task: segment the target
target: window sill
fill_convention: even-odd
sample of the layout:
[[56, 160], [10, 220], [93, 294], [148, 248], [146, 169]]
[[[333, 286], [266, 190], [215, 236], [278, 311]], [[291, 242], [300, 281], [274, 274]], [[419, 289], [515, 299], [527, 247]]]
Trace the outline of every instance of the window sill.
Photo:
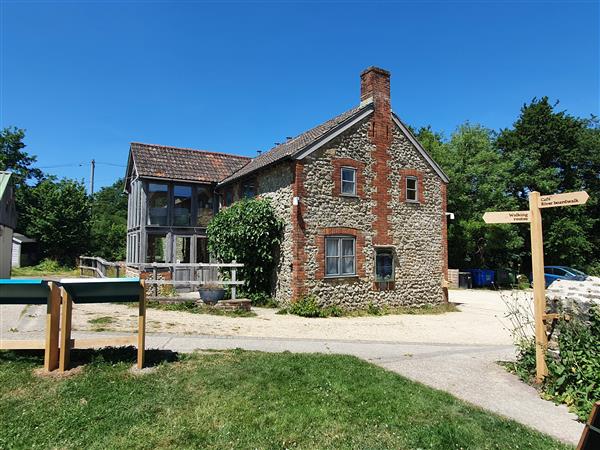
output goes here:
[[417, 200], [405, 200], [404, 203], [416, 205], [420, 205], [422, 203]]
[[359, 276], [355, 274], [351, 274], [353, 275], [327, 275], [322, 279], [331, 280], [342, 279], [346, 279], [359, 278]]
[[346, 194], [340, 193], [339, 195], [340, 197], [349, 198], [361, 198], [358, 195], [354, 194]]

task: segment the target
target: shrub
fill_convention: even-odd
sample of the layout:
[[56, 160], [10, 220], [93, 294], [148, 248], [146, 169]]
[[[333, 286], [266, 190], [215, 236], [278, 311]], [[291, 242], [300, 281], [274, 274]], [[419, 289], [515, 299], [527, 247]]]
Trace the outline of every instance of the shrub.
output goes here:
[[[554, 353], [549, 352], [546, 356], [548, 375], [544, 380], [542, 387], [544, 397], [559, 403], [565, 403], [583, 421], [589, 416], [593, 402], [600, 398], [600, 323], [600, 307], [591, 308], [588, 322], [573, 316], [570, 320], [560, 319], [555, 329], [558, 352]], [[532, 383], [534, 379], [536, 370], [535, 357], [535, 341], [526, 330], [531, 327], [531, 321], [524, 315], [517, 314], [513, 310], [509, 318], [513, 324], [518, 323], [520, 327], [512, 330], [518, 350], [516, 363], [508, 365], [525, 382]]]
[[558, 340], [559, 354], [554, 358], [548, 356], [547, 360], [549, 375], [544, 384], [544, 390], [548, 398], [567, 404], [583, 421], [588, 418], [594, 401], [600, 399], [600, 306], [590, 310], [589, 324], [580, 319], [574, 318], [568, 321], [562, 319], [558, 325]]
[[246, 294], [241, 294], [251, 300], [253, 306], [260, 306], [270, 308], [275, 308], [279, 306], [278, 302], [273, 298], [265, 293], [261, 292], [260, 293]]
[[587, 270], [587, 274], [591, 276], [595, 276], [600, 277], [600, 261], [595, 261], [588, 266]]
[[381, 308], [374, 304], [370, 301], [367, 306], [367, 314], [372, 315], [376, 315], [376, 316], [384, 314], [384, 313]]
[[288, 313], [296, 315], [303, 317], [326, 317], [324, 312], [319, 305], [317, 300], [315, 296], [309, 295], [311, 296], [305, 296], [292, 303], [287, 309]]
[[276, 261], [275, 252], [281, 241], [283, 222], [276, 217], [273, 209], [268, 199], [245, 199], [237, 202], [219, 212], [209, 224], [207, 230], [209, 251], [220, 261], [225, 262], [236, 261], [245, 265], [238, 271], [240, 279], [244, 280], [247, 293], [271, 293], [272, 276]]

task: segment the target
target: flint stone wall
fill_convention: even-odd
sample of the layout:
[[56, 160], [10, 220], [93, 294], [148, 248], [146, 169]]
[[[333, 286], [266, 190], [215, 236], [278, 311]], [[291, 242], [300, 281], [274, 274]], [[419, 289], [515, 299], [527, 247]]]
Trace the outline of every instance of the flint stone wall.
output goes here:
[[282, 163], [269, 168], [257, 175], [257, 192], [258, 196], [269, 199], [275, 211], [276, 216], [284, 222], [283, 238], [281, 246], [278, 250], [276, 267], [273, 282], [273, 296], [279, 303], [285, 303], [290, 301], [292, 294], [291, 288], [293, 255], [292, 250], [292, 226], [291, 219], [292, 215], [293, 179], [293, 173], [292, 166], [288, 163]]
[[[374, 290], [375, 250], [373, 243], [374, 202], [371, 197], [376, 187], [376, 175], [373, 170], [375, 161], [372, 154], [374, 146], [368, 135], [370, 125], [368, 119], [353, 127], [305, 159], [304, 180], [306, 212], [304, 218], [306, 225], [306, 277], [305, 284], [307, 293], [316, 295], [322, 306], [336, 305], [348, 309], [364, 308], [371, 303], [378, 306], [399, 306], [433, 304], [442, 302], [442, 209], [441, 180], [401, 131], [395, 127], [393, 141], [388, 153], [388, 163], [390, 168], [391, 196], [390, 205], [392, 213], [388, 218], [395, 254], [395, 289], [386, 291]], [[318, 267], [324, 263], [318, 255], [317, 239], [319, 231], [327, 227], [352, 227], [362, 232], [365, 239], [363, 250], [365, 272], [363, 277], [315, 279]], [[353, 198], [333, 196], [333, 162], [334, 158], [350, 158], [364, 163], [364, 198]], [[424, 204], [409, 204], [400, 200], [400, 172], [403, 168], [422, 171], [425, 200]]]

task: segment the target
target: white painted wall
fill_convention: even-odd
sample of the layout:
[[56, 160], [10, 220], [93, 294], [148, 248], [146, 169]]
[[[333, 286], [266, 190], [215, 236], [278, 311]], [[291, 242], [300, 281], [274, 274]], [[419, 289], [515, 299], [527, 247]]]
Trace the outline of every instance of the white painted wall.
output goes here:
[[10, 278], [12, 257], [12, 242], [13, 230], [6, 226], [0, 224], [0, 278]]
[[20, 267], [21, 253], [21, 244], [13, 240], [12, 247], [12, 259], [11, 263], [12, 267]]

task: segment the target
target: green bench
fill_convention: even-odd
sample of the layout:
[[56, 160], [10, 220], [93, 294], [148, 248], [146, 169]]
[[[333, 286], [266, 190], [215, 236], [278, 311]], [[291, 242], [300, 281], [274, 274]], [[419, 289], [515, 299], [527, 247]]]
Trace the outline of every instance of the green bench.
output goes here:
[[[137, 345], [137, 366], [140, 370], [144, 366], [145, 343], [145, 315], [146, 307], [144, 282], [137, 278], [101, 278], [97, 279], [79, 278], [67, 278], [59, 280], [63, 289], [62, 300], [63, 307], [61, 316], [62, 328], [60, 347], [59, 370], [63, 371], [68, 369], [71, 348], [83, 348], [124, 345]], [[138, 331], [136, 336], [90, 339], [71, 339], [71, 328], [73, 304], [95, 303], [128, 303], [130, 302], [138, 302]]]
[[59, 337], [59, 315], [61, 300], [60, 288], [54, 283], [39, 279], [0, 279], [0, 305], [7, 305], [47, 305], [46, 310], [45, 340], [7, 340], [0, 337], [0, 350], [45, 349], [44, 360], [44, 368], [48, 371], [54, 370], [58, 367], [59, 351], [58, 347]]

